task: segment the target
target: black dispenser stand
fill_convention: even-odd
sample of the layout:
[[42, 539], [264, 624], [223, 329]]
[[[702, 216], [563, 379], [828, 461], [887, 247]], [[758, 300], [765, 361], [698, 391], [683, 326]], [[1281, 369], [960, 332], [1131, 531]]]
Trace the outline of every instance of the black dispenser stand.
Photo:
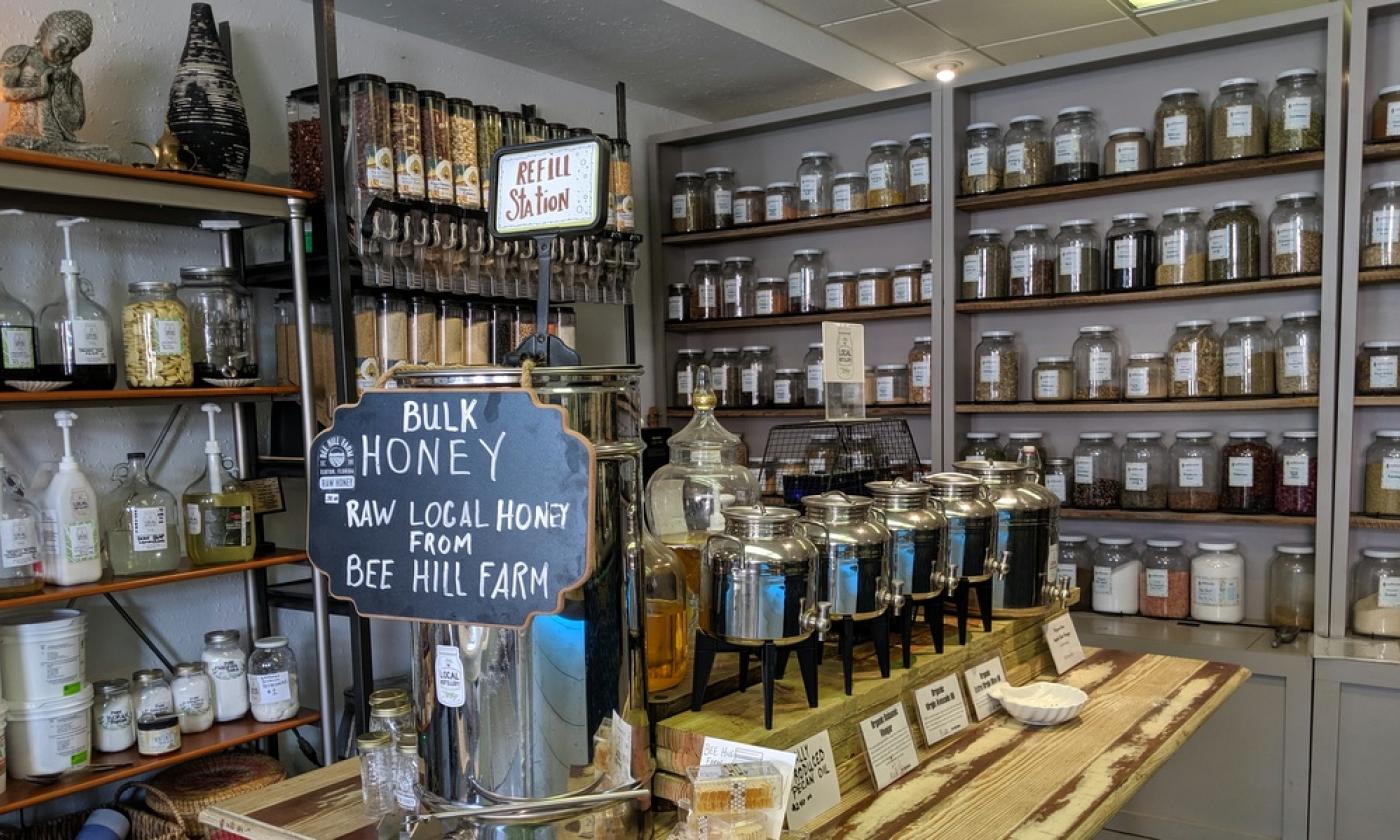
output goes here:
[[887, 609], [875, 617], [858, 621], [850, 616], [840, 617], [839, 624], [833, 623], [834, 628], [839, 626], [840, 642], [840, 654], [842, 662], [845, 694], [849, 697], [853, 691], [854, 649], [858, 629], [867, 631], [875, 647], [877, 661], [882, 678], [889, 678], [891, 669], [890, 656], [890, 610]]
[[965, 578], [960, 580], [952, 596], [957, 613], [959, 645], [967, 644], [967, 630], [970, 614], [969, 594], [972, 589], [976, 591], [984, 632], [990, 633], [992, 629], [992, 612], [993, 582], [991, 578], [975, 583], [969, 583]]
[[748, 657], [756, 653], [760, 659], [763, 694], [765, 729], [772, 729], [774, 685], [781, 676], [790, 652], [796, 652], [809, 708], [816, 708], [818, 704], [817, 665], [817, 653], [820, 644], [814, 635], [797, 644], [780, 646], [768, 640], [758, 647], [733, 644], [700, 631], [695, 633], [695, 651], [692, 681], [691, 710], [697, 712], [701, 710], [716, 653], [736, 653], [740, 655], [740, 691], [747, 690]]
[[931, 634], [936, 654], [944, 653], [944, 635], [943, 628], [944, 606], [944, 597], [941, 593], [933, 597], [920, 600], [907, 600], [901, 618], [901, 635], [903, 668], [908, 669], [911, 665], [911, 638], [913, 626], [917, 618], [917, 614], [922, 606], [924, 613], [924, 617]]

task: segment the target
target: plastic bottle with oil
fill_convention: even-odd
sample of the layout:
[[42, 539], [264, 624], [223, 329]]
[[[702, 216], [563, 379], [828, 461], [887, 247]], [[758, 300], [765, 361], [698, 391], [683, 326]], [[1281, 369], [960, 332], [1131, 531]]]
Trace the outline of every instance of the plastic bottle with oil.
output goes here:
[[209, 437], [205, 445], [206, 470], [185, 492], [182, 500], [185, 513], [187, 554], [194, 565], [210, 565], [248, 561], [254, 557], [257, 541], [253, 509], [253, 496], [224, 468], [216, 428], [216, 415], [222, 411], [217, 404], [207, 403], [200, 408], [208, 415]]

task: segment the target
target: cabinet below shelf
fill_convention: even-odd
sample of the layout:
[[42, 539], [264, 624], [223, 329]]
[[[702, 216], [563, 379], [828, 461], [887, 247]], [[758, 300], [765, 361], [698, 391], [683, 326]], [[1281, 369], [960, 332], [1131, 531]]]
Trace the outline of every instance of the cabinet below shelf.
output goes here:
[[166, 403], [199, 400], [228, 402], [297, 395], [300, 389], [292, 385], [264, 385], [240, 388], [205, 387], [109, 390], [72, 390], [62, 389], [40, 392], [6, 391], [0, 393], [0, 408], [35, 408], [70, 405], [77, 403], [92, 405], [127, 405], [141, 403]]
[[1235, 514], [1216, 512], [1140, 511], [1116, 509], [1096, 510], [1061, 507], [1061, 519], [1078, 520], [1130, 521], [1190, 524], [1228, 524], [1267, 525], [1287, 527], [1315, 527], [1316, 516], [1295, 516], [1276, 514]]
[[1043, 403], [1027, 402], [1005, 403], [978, 403], [958, 402], [955, 407], [956, 414], [1053, 414], [1146, 413], [1233, 412], [1283, 410], [1316, 408], [1319, 403], [1317, 396], [1298, 396], [1224, 400], [1182, 400], [1158, 402], [1116, 402]]

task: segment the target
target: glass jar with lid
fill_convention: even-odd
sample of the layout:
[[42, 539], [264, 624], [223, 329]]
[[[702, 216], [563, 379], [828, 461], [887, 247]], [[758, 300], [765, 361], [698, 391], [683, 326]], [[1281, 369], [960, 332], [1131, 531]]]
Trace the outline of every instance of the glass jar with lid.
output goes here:
[[932, 174], [931, 157], [931, 133], [922, 132], [911, 135], [904, 152], [904, 175], [907, 186], [906, 201], [913, 203], [928, 203], [931, 199], [931, 178]]
[[922, 263], [898, 264], [894, 270], [891, 281], [891, 304], [897, 306], [907, 306], [915, 304], [919, 298], [922, 270]]
[[1157, 141], [1155, 146], [1154, 167], [1160, 169], [1200, 164], [1205, 161], [1207, 152], [1205, 109], [1195, 88], [1176, 88], [1164, 92], [1155, 112], [1155, 133]]
[[1059, 110], [1057, 120], [1052, 130], [1052, 182], [1057, 183], [1068, 183], [1092, 180], [1099, 178], [1099, 154], [1098, 127], [1091, 108], [1084, 106], [1073, 106]]
[[[1046, 458], [1045, 464], [1044, 487], [1057, 498], [1062, 507], [1071, 507], [1073, 502], [1073, 464], [1071, 458], [1061, 457]], [[1065, 535], [1061, 535], [1061, 566], [1066, 565], [1064, 551], [1065, 541]]]
[[967, 301], [1006, 298], [1009, 288], [1009, 262], [1006, 246], [1002, 243], [1000, 230], [992, 228], [978, 228], [968, 231], [968, 240], [961, 253], [961, 275], [959, 300]]
[[1004, 149], [999, 125], [991, 122], [977, 122], [968, 125], [965, 131], [965, 148], [960, 180], [960, 194], [967, 195], [991, 193], [1002, 188], [1004, 175]]
[[1387, 180], [1371, 184], [1362, 208], [1362, 225], [1360, 266], [1364, 269], [1400, 266], [1400, 180]]
[[1019, 460], [1020, 453], [1027, 447], [1031, 447], [1035, 450], [1037, 462], [1043, 465], [1048, 459], [1048, 453], [1044, 445], [1045, 433], [1036, 431], [1013, 431], [1008, 434], [1008, 442], [1005, 448], [1005, 460], [1015, 462]]
[[1259, 397], [1273, 394], [1275, 382], [1274, 366], [1275, 354], [1273, 335], [1267, 326], [1266, 319], [1260, 316], [1238, 316], [1228, 319], [1228, 327], [1222, 337], [1222, 366], [1221, 395], [1228, 397]]
[[1365, 459], [1364, 513], [1369, 516], [1388, 518], [1400, 517], [1400, 430], [1383, 430], [1375, 432], [1373, 441], [1366, 450]]
[[297, 668], [296, 660], [285, 636], [272, 636], [257, 639], [254, 644], [255, 649], [249, 657], [247, 666], [250, 700], [250, 709], [255, 720], [266, 723], [289, 719], [295, 716], [300, 709]]
[[187, 387], [193, 384], [193, 368], [191, 358], [187, 309], [176, 297], [175, 284], [161, 281], [137, 281], [128, 285], [129, 299], [122, 312], [122, 324], [126, 381], [129, 388]]
[[756, 185], [746, 185], [736, 188], [732, 201], [732, 209], [735, 226], [742, 226], [764, 222], [766, 194], [763, 187]]
[[1070, 356], [1044, 356], [1037, 358], [1033, 373], [1033, 401], [1046, 403], [1067, 402], [1073, 399], [1074, 389], [1075, 367]]
[[688, 279], [688, 285], [692, 294], [690, 309], [694, 320], [709, 320], [724, 317], [724, 311], [721, 305], [722, 294], [721, 265], [718, 260], [710, 259], [694, 260]]
[[107, 753], [120, 752], [131, 748], [136, 743], [135, 724], [136, 717], [127, 679], [118, 679], [93, 681], [94, 702], [92, 708], [92, 730], [91, 745], [95, 751]]
[[1168, 510], [1184, 512], [1213, 512], [1219, 507], [1219, 455], [1213, 441], [1214, 433], [1209, 431], [1181, 431], [1176, 434], [1175, 441], [1168, 454], [1169, 468]]
[[740, 382], [741, 406], [749, 408], [760, 408], [768, 405], [771, 398], [775, 365], [771, 346], [762, 345], [751, 345], [742, 347], [740, 359]]
[[1207, 225], [1207, 282], [1237, 282], [1257, 279], [1260, 275], [1260, 223], [1249, 202], [1244, 200], [1228, 200], [1214, 204], [1212, 215]]
[[1207, 247], [1205, 224], [1200, 220], [1198, 207], [1180, 207], [1167, 210], [1156, 231], [1158, 248], [1155, 275], [1155, 286], [1192, 284], [1205, 282], [1206, 277]]
[[740, 350], [736, 347], [717, 347], [712, 350], [709, 361], [710, 372], [709, 377], [717, 406], [723, 408], [736, 408], [742, 406]]
[[1188, 618], [1190, 611], [1190, 562], [1183, 550], [1183, 541], [1179, 539], [1148, 539], [1141, 558], [1142, 567], [1139, 604], [1142, 615], [1156, 618], [1177, 619]]
[[238, 269], [222, 267], [188, 266], [180, 269], [181, 285], [176, 295], [184, 302], [189, 321], [190, 349], [195, 380], [256, 378], [258, 374], [257, 355], [257, 332], [252, 294], [238, 282]]
[[868, 208], [872, 209], [899, 205], [905, 203], [905, 186], [903, 176], [903, 147], [898, 141], [888, 140], [880, 140], [871, 144], [869, 153], [866, 159], [866, 172], [867, 184], [866, 203]]
[[1317, 205], [1317, 193], [1308, 191], [1279, 194], [1269, 220], [1269, 250], [1271, 274], [1278, 277], [1305, 274], [1317, 274], [1321, 272], [1323, 240], [1321, 208]]
[[1103, 273], [1101, 240], [1091, 219], [1071, 219], [1061, 223], [1059, 232], [1054, 241], [1054, 246], [1057, 258], [1054, 294], [1079, 294], [1102, 291], [1103, 285]]
[[1152, 161], [1152, 147], [1146, 128], [1138, 126], [1129, 126], [1115, 129], [1109, 133], [1104, 152], [1104, 170], [1106, 175], [1120, 175], [1148, 171]]
[[1059, 551], [1057, 577], [1069, 576], [1075, 579], [1076, 583], [1085, 575], [1092, 575], [1094, 552], [1086, 536], [1079, 534], [1063, 534], [1059, 534]]
[[1105, 275], [1105, 289], [1110, 292], [1135, 291], [1153, 288], [1155, 283], [1156, 247], [1156, 234], [1149, 224], [1147, 215], [1142, 213], [1125, 213], [1112, 216], [1112, 225], [1105, 239], [1105, 259], [1107, 263]]
[[865, 172], [848, 171], [835, 174], [833, 179], [832, 198], [833, 213], [841, 213], [866, 210], [867, 182]]
[[1020, 353], [1016, 343], [1016, 334], [1011, 331], [984, 331], [976, 350], [976, 361], [974, 402], [1016, 402], [1019, 397], [1019, 363]]
[[804, 357], [803, 364], [805, 379], [805, 387], [804, 402], [807, 407], [819, 407], [824, 405], [823, 352], [823, 343], [819, 341], [808, 344], [808, 351]]
[[832, 213], [832, 193], [833, 171], [831, 155], [824, 151], [805, 151], [801, 156], [796, 178], [798, 187], [798, 215], [805, 218], [826, 215]]
[[892, 273], [888, 268], [868, 267], [860, 270], [857, 280], [856, 308], [889, 307], [893, 302]]
[[704, 364], [705, 353], [702, 349], [683, 348], [677, 351], [677, 355], [673, 370], [673, 376], [674, 388], [672, 406], [679, 408], [689, 408], [692, 404], [692, 393], [698, 368]]
[[1235, 542], [1202, 542], [1197, 545], [1199, 552], [1192, 560], [1192, 581], [1191, 618], [1200, 621], [1223, 623], [1240, 623], [1244, 617], [1245, 587], [1245, 562]]
[[1265, 99], [1259, 91], [1258, 79], [1244, 77], [1222, 80], [1211, 110], [1211, 159], [1215, 161], [1249, 158], [1265, 154], [1267, 147], [1267, 115]]
[[426, 183], [426, 196], [428, 201], [441, 205], [450, 205], [454, 203], [454, 186], [447, 96], [439, 91], [419, 90], [418, 94], [423, 164]]
[[1042, 185], [1049, 182], [1051, 165], [1051, 143], [1044, 119], [1038, 115], [1021, 115], [1010, 120], [1003, 140], [1004, 158], [1004, 187], [1011, 189]]
[[847, 271], [834, 271], [827, 274], [824, 289], [825, 311], [842, 311], [856, 308], [857, 302], [857, 276], [855, 272]]
[[173, 693], [165, 671], [159, 668], [138, 670], [132, 676], [132, 690], [134, 694], [134, 706], [137, 720], [170, 714], [175, 712]]
[[754, 314], [755, 272], [753, 258], [745, 256], [731, 256], [725, 258], [720, 270], [722, 295], [721, 310], [722, 317], [729, 318], [748, 317]]
[[1267, 441], [1267, 433], [1262, 430], [1230, 431], [1228, 443], [1220, 450], [1222, 482], [1219, 508], [1222, 512], [1249, 514], [1266, 513], [1272, 511], [1275, 465], [1274, 451]]
[[909, 401], [918, 404], [927, 404], [932, 402], [932, 359], [931, 336], [919, 336], [914, 339], [914, 343], [908, 357], [910, 389]]
[[1369, 395], [1383, 395], [1400, 393], [1400, 341], [1390, 340], [1365, 341], [1357, 357], [1356, 388], [1358, 394]]
[[733, 206], [735, 184], [734, 169], [724, 166], [708, 167], [704, 172], [704, 183], [706, 227], [710, 229], [722, 229], [731, 227], [735, 224]]
[[780, 368], [775, 370], [773, 383], [772, 404], [776, 407], [800, 407], [804, 406], [805, 388], [805, 373], [798, 368]]
[[1295, 633], [1313, 630], [1315, 579], [1314, 547], [1310, 545], [1278, 545], [1268, 568], [1266, 607], [1269, 624], [1280, 631]]
[[1351, 631], [1360, 635], [1389, 638], [1400, 638], [1400, 551], [1381, 548], [1366, 548], [1361, 551], [1361, 558], [1353, 568], [1349, 598], [1351, 603]]
[[1174, 399], [1197, 399], [1218, 397], [1220, 393], [1220, 381], [1222, 370], [1222, 349], [1220, 340], [1213, 331], [1213, 322], [1207, 319], [1194, 319], [1177, 322], [1169, 347], [1169, 353], [1173, 372], [1170, 396]]
[[1309, 395], [1318, 393], [1320, 385], [1320, 313], [1317, 309], [1284, 313], [1275, 337], [1276, 357], [1275, 368], [1277, 393], [1281, 395]]
[[1118, 401], [1122, 399], [1121, 375], [1122, 349], [1113, 327], [1106, 325], [1092, 325], [1082, 327], [1072, 349], [1074, 365], [1074, 399], [1089, 401]]
[[932, 264], [932, 259], [925, 259], [921, 266], [920, 284], [918, 298], [918, 302], [923, 303], [929, 303], [933, 302], [934, 290]]
[[785, 315], [790, 311], [789, 297], [789, 289], [787, 280], [780, 277], [760, 277], [755, 282], [755, 296], [754, 315], [759, 316]]
[[1113, 433], [1092, 431], [1080, 433], [1079, 442], [1073, 452], [1074, 478], [1074, 507], [1088, 509], [1110, 509], [1119, 507], [1122, 487], [1120, 453], [1113, 441]]
[[795, 182], [783, 181], [769, 183], [765, 189], [765, 203], [764, 222], [788, 221], [799, 218], [797, 203], [798, 199], [798, 189]]
[[691, 310], [693, 291], [687, 283], [674, 283], [667, 286], [667, 318], [668, 322], [685, 323], [694, 320]]
[[965, 434], [965, 442], [958, 452], [957, 461], [979, 461], [992, 462], [1005, 460], [1004, 452], [1000, 444], [1000, 437], [998, 433], [986, 431], [973, 431]]
[[1009, 276], [1008, 292], [1011, 297], [1029, 297], [1053, 294], [1057, 268], [1054, 242], [1048, 234], [1046, 224], [1024, 224], [1016, 227], [1008, 248]]
[[1133, 546], [1133, 539], [1125, 536], [1106, 536], [1099, 539], [1094, 556], [1092, 607], [1094, 611], [1108, 614], [1133, 615], [1139, 611], [1139, 585], [1142, 572], [1142, 564]]
[[1131, 353], [1123, 369], [1124, 394], [1125, 400], [1139, 400], [1143, 401], [1164, 400], [1169, 398], [1172, 372], [1164, 353]]
[[1275, 450], [1274, 495], [1274, 505], [1277, 513], [1286, 515], [1313, 516], [1316, 512], [1317, 476], [1317, 432], [1313, 430], [1291, 430], [1283, 433], [1281, 442]]
[[1371, 142], [1400, 139], [1400, 85], [1390, 85], [1380, 89], [1371, 112]]
[[823, 263], [824, 252], [820, 249], [810, 248], [802, 248], [794, 251], [787, 269], [787, 284], [788, 308], [790, 312], [801, 313], [818, 312], [823, 310], [825, 302], [825, 271]]
[[1268, 98], [1269, 116], [1269, 153], [1313, 151], [1321, 149], [1324, 143], [1324, 92], [1316, 69], [1303, 67], [1284, 71], [1276, 77], [1275, 85]]
[[203, 661], [176, 664], [175, 677], [172, 683], [172, 691], [181, 734], [192, 734], [208, 730], [213, 726], [215, 714], [213, 696], [213, 684]]
[[909, 369], [907, 364], [883, 364], [876, 367], [875, 405], [906, 405], [910, 403]]
[[671, 192], [671, 233], [693, 233], [704, 229], [706, 214], [705, 178], [701, 173], [692, 171], [682, 171], [675, 174]]

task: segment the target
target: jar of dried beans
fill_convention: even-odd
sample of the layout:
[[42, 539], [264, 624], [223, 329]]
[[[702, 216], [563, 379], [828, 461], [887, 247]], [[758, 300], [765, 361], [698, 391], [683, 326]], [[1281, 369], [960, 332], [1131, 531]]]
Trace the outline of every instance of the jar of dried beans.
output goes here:
[[974, 402], [1016, 402], [1019, 397], [1019, 366], [1020, 352], [1016, 345], [1016, 333], [1009, 331], [988, 331], [982, 333], [976, 354]]
[[1227, 329], [1222, 338], [1222, 370], [1221, 395], [1229, 397], [1258, 397], [1271, 395], [1274, 391], [1275, 381], [1274, 367], [1275, 353], [1272, 333], [1267, 326], [1266, 319], [1260, 316], [1237, 316], [1229, 319]]
[[323, 195], [323, 181], [321, 147], [321, 120], [317, 87], [313, 85], [291, 91], [285, 99], [288, 137], [289, 176], [294, 188], [311, 192], [319, 196]]
[[1017, 226], [1008, 248], [1009, 268], [1009, 296], [1014, 297], [1029, 297], [1053, 294], [1056, 274], [1055, 246], [1047, 231], [1047, 226], [1042, 224], [1026, 224]]
[[1183, 550], [1184, 541], [1177, 539], [1148, 539], [1142, 557], [1142, 570], [1139, 606], [1142, 615], [1157, 618], [1182, 619], [1189, 617], [1191, 588], [1190, 562]]
[[1316, 514], [1317, 470], [1317, 432], [1312, 430], [1284, 431], [1275, 453], [1274, 496], [1275, 509], [1279, 514], [1309, 516]]
[[1209, 431], [1183, 431], [1177, 433], [1175, 441], [1168, 454], [1169, 466], [1168, 510], [1187, 512], [1209, 512], [1217, 510], [1219, 503], [1219, 455], [1213, 443], [1214, 433]]
[[1118, 401], [1122, 399], [1121, 375], [1122, 350], [1113, 327], [1106, 325], [1093, 325], [1080, 328], [1079, 337], [1074, 343], [1072, 351], [1074, 363], [1074, 399], [1093, 401]]
[[1263, 431], [1234, 431], [1229, 434], [1229, 442], [1221, 449], [1221, 469], [1222, 487], [1219, 510], [1229, 513], [1266, 513], [1272, 510], [1275, 466], [1273, 448], [1267, 443], [1267, 433]]
[[1400, 341], [1386, 340], [1364, 342], [1357, 359], [1356, 388], [1358, 394], [1376, 395], [1400, 393]]
[[1073, 506], [1077, 508], [1094, 509], [1111, 509], [1119, 506], [1122, 487], [1119, 451], [1113, 441], [1113, 434], [1109, 432], [1084, 432], [1079, 435], [1079, 443], [1073, 451], [1074, 467], [1074, 483]]
[[1275, 337], [1276, 356], [1275, 367], [1277, 392], [1282, 395], [1317, 394], [1320, 386], [1320, 313], [1316, 309], [1285, 313]]
[[1121, 454], [1122, 468], [1122, 490], [1120, 504], [1124, 510], [1164, 510], [1167, 504], [1168, 464], [1167, 450], [1161, 444], [1162, 434], [1158, 432], [1128, 432]]

